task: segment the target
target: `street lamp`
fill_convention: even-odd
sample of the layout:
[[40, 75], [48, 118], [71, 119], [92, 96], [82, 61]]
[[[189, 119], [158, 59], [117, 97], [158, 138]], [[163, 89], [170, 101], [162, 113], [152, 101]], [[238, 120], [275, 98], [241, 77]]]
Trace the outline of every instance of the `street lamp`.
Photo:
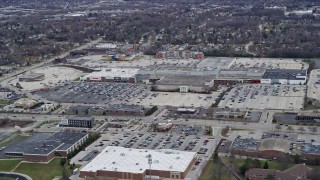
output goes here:
[[152, 179], [151, 176], [151, 169], [152, 159], [152, 155], [150, 154], [148, 155], [147, 155], [149, 167], [149, 172], [150, 170], [149, 174], [150, 176], [150, 180]]

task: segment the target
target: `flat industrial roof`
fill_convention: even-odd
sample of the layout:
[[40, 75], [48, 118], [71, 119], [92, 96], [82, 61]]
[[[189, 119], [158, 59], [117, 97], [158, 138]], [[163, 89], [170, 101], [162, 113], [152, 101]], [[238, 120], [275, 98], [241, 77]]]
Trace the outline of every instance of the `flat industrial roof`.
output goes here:
[[26, 139], [14, 144], [10, 144], [5, 150], [5, 153], [13, 153], [32, 154], [40, 154], [44, 155], [48, 154], [63, 144], [61, 142], [51, 141], [46, 140], [51, 136], [48, 134], [36, 134]]
[[50, 141], [54, 141], [59, 142], [64, 144], [57, 149], [58, 150], [66, 150], [76, 143], [78, 141], [87, 135], [87, 133], [83, 132], [69, 132], [65, 131], [63, 132], [58, 132], [54, 134], [50, 137], [47, 139]]
[[186, 86], [207, 86], [206, 84], [211, 82], [213, 79], [213, 77], [211, 76], [166, 76], [160, 80], [156, 82], [156, 85], [169, 85]]
[[262, 78], [263, 79], [280, 79], [297, 80], [304, 80], [305, 78], [300, 78], [297, 76], [303, 76], [305, 77], [307, 75], [307, 71], [306, 70], [296, 69], [267, 69], [264, 74]]
[[34, 154], [40, 154], [45, 155], [53, 151], [54, 150], [66, 150], [82, 138], [87, 135], [87, 133], [79, 132], [69, 132], [63, 131], [65, 132], [58, 132], [52, 135], [48, 134], [45, 134], [41, 133], [33, 135], [26, 139], [14, 144], [10, 144], [5, 150], [5, 153], [13, 153]]
[[134, 149], [121, 147], [111, 146], [107, 146], [104, 150], [82, 169], [81, 171], [91, 172], [95, 172], [99, 170], [104, 171], [113, 171], [135, 173], [142, 173], [149, 168], [148, 159], [147, 157], [150, 153], [152, 157], [152, 170], [169, 171], [184, 172], [195, 157], [196, 152], [189, 152], [181, 151], [166, 149], [156, 150], [138, 149]]
[[113, 79], [114, 77], [129, 78], [136, 77], [134, 76], [138, 73], [139, 69], [119, 68], [113, 68], [109, 69], [105, 68], [98, 71], [96, 71], [84, 76], [83, 78], [94, 77], [102, 77], [109, 78]]
[[125, 111], [134, 111], [141, 112], [139, 111], [143, 110], [143, 106], [139, 105], [137, 105], [131, 104], [133, 105], [127, 104], [113, 104], [109, 106], [108, 107], [109, 110], [120, 111], [120, 110]]
[[73, 120], [86, 121], [90, 121], [95, 119], [93, 117], [81, 116], [65, 116], [67, 117], [63, 117], [69, 120]]

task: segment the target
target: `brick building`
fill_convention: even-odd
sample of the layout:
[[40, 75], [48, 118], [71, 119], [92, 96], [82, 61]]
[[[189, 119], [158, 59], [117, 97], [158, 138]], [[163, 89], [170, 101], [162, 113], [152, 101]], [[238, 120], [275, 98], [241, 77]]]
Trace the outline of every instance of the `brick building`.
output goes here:
[[70, 132], [62, 131], [52, 135], [46, 134], [35, 134], [26, 139], [16, 143], [12, 143], [8, 145], [4, 151], [5, 156], [9, 158], [17, 157], [22, 158], [26, 161], [35, 162], [47, 162], [54, 158], [56, 155], [66, 157], [68, 153], [72, 152], [78, 147], [82, 145], [88, 137], [88, 133], [78, 132]]
[[[108, 146], [94, 159], [83, 168], [80, 172], [80, 177], [87, 179], [132, 179], [141, 180], [149, 177], [150, 173], [153, 178], [163, 178], [180, 179], [184, 179], [196, 160], [195, 155], [196, 157], [196, 152], [188, 152], [165, 149], [159, 150], [132, 149], [120, 147], [112, 146]], [[152, 158], [151, 173], [148, 162], [149, 156], [150, 154]]]

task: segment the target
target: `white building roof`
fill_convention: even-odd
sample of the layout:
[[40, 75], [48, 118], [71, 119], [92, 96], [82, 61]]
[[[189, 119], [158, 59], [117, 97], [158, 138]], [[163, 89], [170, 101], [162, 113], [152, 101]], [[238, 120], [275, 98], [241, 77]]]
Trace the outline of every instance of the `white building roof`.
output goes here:
[[134, 149], [121, 147], [111, 146], [107, 146], [99, 155], [84, 167], [81, 171], [91, 172], [95, 172], [99, 170], [110, 171], [126, 172], [133, 173], [142, 173], [149, 168], [148, 159], [147, 157], [150, 153], [152, 157], [152, 164], [151, 169], [154, 170], [184, 172], [192, 161], [196, 154], [196, 152], [189, 152], [181, 151], [166, 149], [156, 150], [138, 149]]
[[113, 68], [109, 69], [102, 69], [99, 71], [93, 72], [89, 74], [84, 76], [83, 78], [98, 77], [105, 77], [107, 79], [113, 79], [114, 77], [129, 78], [134, 77], [137, 73], [139, 69], [134, 69], [116, 68]]
[[96, 48], [105, 49], [106, 48], [110, 49], [114, 49], [118, 46], [115, 44], [108, 43], [104, 44], [99, 44], [95, 45]]

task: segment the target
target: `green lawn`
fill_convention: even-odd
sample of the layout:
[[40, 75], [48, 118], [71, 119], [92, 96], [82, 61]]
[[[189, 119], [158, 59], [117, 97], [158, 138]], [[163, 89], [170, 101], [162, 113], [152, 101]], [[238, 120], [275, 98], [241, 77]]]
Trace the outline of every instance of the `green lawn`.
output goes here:
[[307, 110], [313, 110], [320, 109], [320, 107], [310, 104], [305, 104], [304, 109]]
[[6, 160], [0, 160], [0, 171], [3, 171], [8, 172], [12, 170], [13, 169], [14, 169], [21, 160], [22, 159], [7, 159], [9, 160], [4, 159]]
[[15, 180], [15, 178], [3, 177], [0, 178], [2, 180]]
[[18, 141], [23, 140], [27, 138], [28, 138], [28, 136], [24, 136], [18, 135], [17, 136], [9, 140], [10, 141], [3, 142], [4, 140], [0, 142], [0, 147], [6, 146], [10, 143], [14, 141]]
[[[283, 170], [284, 170], [284, 165], [283, 165], [280, 163], [276, 161], [272, 161], [268, 160], [268, 166], [269, 168], [267, 169]], [[237, 167], [239, 167], [243, 165], [245, 161], [245, 159], [235, 159], [235, 163]], [[262, 166], [263, 166], [266, 160], [260, 160], [261, 167]], [[293, 165], [291, 164], [287, 165], [290, 167]]]
[[221, 131], [221, 135], [225, 137], [226, 137], [229, 131], [229, 128], [223, 128]]
[[25, 162], [20, 164], [16, 170], [14, 171], [17, 172], [22, 173], [30, 176], [32, 179], [37, 180], [51, 180], [56, 176], [61, 176], [62, 174], [62, 169], [63, 169], [60, 164], [60, 158], [56, 158], [51, 161], [51, 162], [47, 164], [41, 163], [27, 163]]
[[199, 180], [212, 180], [216, 179], [225, 180], [231, 180], [235, 179], [231, 173], [226, 169], [225, 168], [222, 164], [213, 163], [213, 161], [209, 161], [208, 164], [207, 168], [203, 170], [203, 174], [199, 177]]
[[214, 155], [213, 154], [208, 162], [207, 166], [204, 168], [202, 173], [200, 177], [199, 176], [199, 180], [212, 180], [216, 179], [225, 180], [233, 180], [235, 179], [233, 176], [223, 164], [217, 160], [212, 160], [214, 159]]

